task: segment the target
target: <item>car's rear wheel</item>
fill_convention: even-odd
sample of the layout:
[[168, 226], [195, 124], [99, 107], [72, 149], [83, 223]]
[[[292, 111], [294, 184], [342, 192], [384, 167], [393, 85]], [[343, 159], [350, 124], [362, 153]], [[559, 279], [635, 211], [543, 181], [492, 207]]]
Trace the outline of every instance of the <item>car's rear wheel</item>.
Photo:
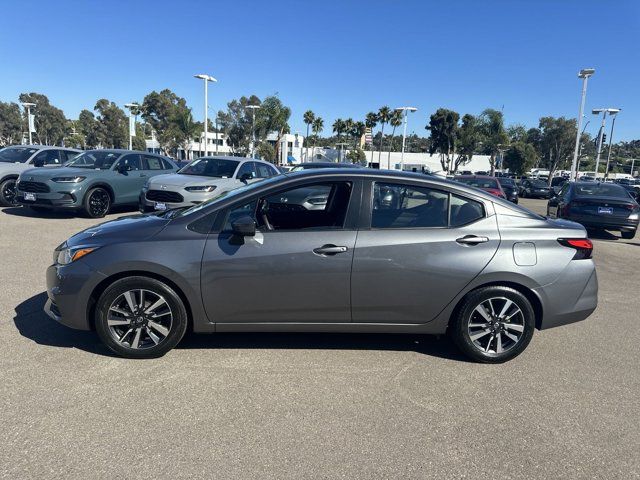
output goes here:
[[84, 199], [83, 206], [85, 213], [92, 218], [102, 218], [109, 212], [111, 204], [111, 198], [108, 192], [104, 188], [97, 187], [88, 191]]
[[449, 332], [454, 342], [464, 354], [476, 361], [486, 363], [501, 363], [509, 360], [520, 354], [528, 345], [532, 337], [535, 326], [535, 314], [530, 302], [523, 294], [512, 288], [500, 286], [493, 286], [478, 289], [466, 296], [459, 308], [449, 327]]
[[96, 331], [105, 345], [119, 355], [129, 358], [155, 358], [163, 355], [174, 347], [184, 336], [187, 326], [187, 315], [185, 307], [181, 299], [172, 288], [160, 281], [152, 278], [136, 276], [117, 280], [104, 291], [96, 304], [95, 317]]
[[5, 207], [10, 207], [16, 205], [16, 179], [8, 179], [0, 183], [0, 206]]
[[636, 230], [631, 230], [633, 231], [622, 231], [621, 233], [621, 237], [624, 239], [632, 239], [634, 238], [636, 234]]

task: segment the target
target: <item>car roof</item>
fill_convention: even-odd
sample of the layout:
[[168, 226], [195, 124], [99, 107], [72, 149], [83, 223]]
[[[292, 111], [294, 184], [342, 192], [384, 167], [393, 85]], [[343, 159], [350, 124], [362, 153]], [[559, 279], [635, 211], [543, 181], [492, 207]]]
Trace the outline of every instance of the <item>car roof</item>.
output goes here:
[[301, 166], [305, 167], [306, 166], [315, 167], [338, 168], [364, 168], [360, 165], [344, 162], [304, 162], [293, 166]]
[[463, 178], [464, 179], [490, 179], [497, 180], [501, 177], [495, 177], [488, 175], [460, 175], [455, 177], [457, 179]]

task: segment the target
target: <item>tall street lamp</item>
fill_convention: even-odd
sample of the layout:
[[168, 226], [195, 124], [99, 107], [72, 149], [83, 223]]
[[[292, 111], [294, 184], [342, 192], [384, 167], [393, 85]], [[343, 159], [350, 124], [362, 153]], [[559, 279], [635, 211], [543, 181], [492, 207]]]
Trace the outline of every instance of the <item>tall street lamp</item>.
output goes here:
[[[399, 111], [403, 111], [404, 121], [402, 146], [400, 168], [402, 172], [404, 169], [404, 156], [406, 139], [407, 121], [408, 112], [413, 112], [418, 111], [416, 107], [405, 106], [403, 107], [399, 107], [394, 110]], [[390, 168], [389, 164], [387, 168]]]
[[256, 109], [258, 109], [261, 107], [258, 105], [247, 105], [246, 108], [251, 110], [252, 112], [252, 132], [251, 153], [251, 157], [255, 159], [255, 113]]
[[577, 76], [583, 79], [583, 85], [578, 119], [576, 141], [573, 160], [572, 163], [570, 179], [575, 182], [577, 175], [577, 165], [581, 133], [580, 133], [586, 97], [588, 78], [595, 73], [595, 69], [591, 68], [581, 69]]
[[28, 130], [29, 136], [29, 142], [30, 146], [33, 142], [32, 141], [32, 131], [34, 131], [33, 124], [33, 119], [32, 119], [30, 111], [31, 107], [35, 107], [37, 105], [34, 103], [26, 102], [22, 102], [22, 106], [27, 109]]
[[605, 174], [605, 179], [608, 178], [609, 169], [611, 153], [613, 135], [615, 123], [617, 116], [617, 112], [615, 113], [611, 113], [612, 118], [613, 116], [612, 122], [611, 129], [609, 137], [609, 145], [607, 159]]
[[595, 169], [595, 178], [597, 179], [598, 175], [599, 165], [601, 153], [601, 149], [603, 141], [603, 137], [606, 123], [606, 118], [607, 114], [614, 115], [618, 113], [621, 110], [617, 108], [600, 108], [592, 110], [592, 114], [597, 115], [602, 113], [602, 120], [598, 138], [597, 149], [597, 153]]
[[215, 78], [209, 75], [203, 74], [198, 74], [193, 77], [204, 80], [204, 140], [205, 144], [204, 151], [204, 156], [207, 156], [208, 138], [207, 139], [208, 123], [208, 82], [218, 82]]
[[[140, 105], [136, 103], [128, 103], [124, 105], [129, 111], [129, 150], [132, 150], [132, 139], [135, 134], [135, 123], [137, 116], [138, 109]], [[136, 113], [134, 114], [134, 109]]]

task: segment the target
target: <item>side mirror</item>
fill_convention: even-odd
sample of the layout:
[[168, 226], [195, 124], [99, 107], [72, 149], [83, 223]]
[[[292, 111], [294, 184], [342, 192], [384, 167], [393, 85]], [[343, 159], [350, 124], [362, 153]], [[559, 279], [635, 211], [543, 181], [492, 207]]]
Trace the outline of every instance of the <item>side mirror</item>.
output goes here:
[[131, 166], [123, 163], [122, 163], [118, 165], [117, 171], [122, 174], [124, 174], [129, 171], [131, 170]]
[[233, 235], [241, 237], [251, 237], [255, 236], [256, 230], [256, 223], [251, 217], [247, 216], [242, 216], [231, 223]]
[[44, 165], [44, 160], [41, 158], [36, 158], [35, 160], [34, 158], [33, 165], [35, 167], [43, 167]]
[[239, 180], [246, 183], [247, 181], [252, 179], [253, 178], [252, 174], [247, 172], [247, 173], [242, 174]]

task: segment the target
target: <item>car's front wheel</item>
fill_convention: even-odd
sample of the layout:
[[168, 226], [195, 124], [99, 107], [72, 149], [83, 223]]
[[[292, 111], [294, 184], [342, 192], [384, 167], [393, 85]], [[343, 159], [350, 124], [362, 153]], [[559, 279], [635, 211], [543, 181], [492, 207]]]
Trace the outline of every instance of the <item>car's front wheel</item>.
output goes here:
[[92, 218], [102, 218], [109, 212], [111, 205], [111, 198], [108, 192], [104, 188], [97, 187], [88, 191], [84, 199], [83, 206], [85, 213]]
[[520, 354], [528, 345], [532, 337], [535, 326], [535, 314], [530, 302], [523, 294], [512, 288], [500, 286], [492, 286], [478, 289], [467, 295], [458, 309], [449, 327], [449, 332], [454, 342], [464, 354], [476, 361], [486, 363], [501, 363], [509, 360]]
[[5, 207], [10, 207], [16, 205], [16, 179], [8, 179], [0, 183], [0, 206]]
[[163, 282], [149, 277], [134, 276], [117, 280], [104, 291], [97, 302], [95, 312], [95, 324], [98, 335], [107, 347], [119, 355], [129, 358], [155, 358], [163, 355], [177, 345], [184, 335], [187, 327], [187, 313], [183, 302], [173, 289]]

